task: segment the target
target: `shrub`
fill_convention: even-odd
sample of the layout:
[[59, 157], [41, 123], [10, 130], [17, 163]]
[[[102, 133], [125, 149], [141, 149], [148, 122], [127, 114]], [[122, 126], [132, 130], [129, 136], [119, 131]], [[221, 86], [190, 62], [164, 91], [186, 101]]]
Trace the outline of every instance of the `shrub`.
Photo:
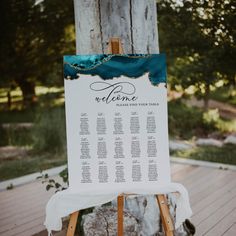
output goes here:
[[210, 110], [205, 112], [199, 108], [195, 107], [191, 107], [181, 102], [181, 98], [177, 100], [173, 100], [168, 103], [168, 112], [169, 132], [171, 136], [187, 139], [191, 138], [194, 136], [207, 136], [211, 133], [216, 131], [218, 132], [229, 131], [232, 125], [228, 122], [221, 120], [218, 109]]
[[201, 127], [203, 126], [202, 117], [202, 113], [199, 109], [190, 107], [182, 103], [180, 99], [176, 100], [173, 100], [168, 103], [168, 114], [169, 132], [171, 136], [177, 136], [180, 138], [186, 138], [186, 139], [190, 138], [195, 135], [202, 132]]

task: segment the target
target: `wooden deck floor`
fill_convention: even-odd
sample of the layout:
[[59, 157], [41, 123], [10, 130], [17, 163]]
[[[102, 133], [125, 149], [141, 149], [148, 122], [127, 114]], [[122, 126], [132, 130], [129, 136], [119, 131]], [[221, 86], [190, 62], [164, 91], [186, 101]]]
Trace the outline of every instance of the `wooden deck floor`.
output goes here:
[[[189, 191], [191, 204], [194, 214], [191, 221], [195, 224], [197, 231], [196, 236], [204, 236], [202, 235], [210, 236], [236, 236], [236, 171], [222, 170], [203, 167], [180, 164], [172, 164], [172, 177], [173, 181], [183, 183]], [[0, 235], [5, 236], [31, 236], [45, 229], [44, 228], [43, 224], [45, 216], [45, 206], [49, 198], [53, 193], [53, 191], [47, 192], [45, 190], [45, 186], [39, 181], [18, 187], [17, 187], [10, 191], [6, 191], [0, 192]]]

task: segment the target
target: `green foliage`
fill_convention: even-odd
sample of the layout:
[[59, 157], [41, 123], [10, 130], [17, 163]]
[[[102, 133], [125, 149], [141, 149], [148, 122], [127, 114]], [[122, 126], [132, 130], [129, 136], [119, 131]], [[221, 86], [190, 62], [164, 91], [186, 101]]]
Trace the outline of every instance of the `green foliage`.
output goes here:
[[45, 184], [45, 183], [47, 184], [46, 187], [46, 191], [48, 191], [53, 188], [55, 189], [55, 192], [62, 191], [66, 189], [67, 189], [68, 185], [68, 168], [66, 168], [60, 172], [59, 175], [62, 179], [65, 184], [66, 182], [66, 187], [62, 186], [60, 183], [56, 182], [53, 178], [49, 178], [48, 174], [47, 173], [43, 174], [41, 174], [41, 175], [36, 178], [38, 179], [42, 179], [42, 183]]
[[68, 168], [65, 168], [64, 170], [59, 173], [59, 176], [62, 178], [63, 182], [68, 184]]
[[215, 132], [219, 133], [219, 136], [223, 137], [223, 133], [236, 132], [236, 120], [226, 120], [221, 118], [217, 109], [215, 110], [210, 110], [205, 112], [199, 108], [187, 106], [179, 99], [177, 100], [173, 100], [168, 103], [168, 112], [169, 132], [170, 136], [173, 136], [178, 138], [189, 139], [196, 136], [204, 137], [209, 135], [210, 133]]
[[183, 158], [199, 160], [207, 161], [216, 162], [227, 164], [231, 164], [236, 165], [236, 150], [235, 145], [231, 145], [227, 144], [229, 145], [225, 145], [222, 147], [218, 147], [208, 146], [196, 147], [192, 149], [188, 150], [174, 151], [171, 152], [171, 155]]
[[53, 84], [62, 84], [63, 80], [61, 79], [62, 71], [62, 55], [67, 54], [74, 53], [75, 49], [74, 24], [73, 0], [62, 1], [54, 0], [46, 1], [24, 0], [2, 0], [0, 9], [1, 21], [0, 31], [1, 35], [0, 48], [0, 59], [2, 63], [0, 64], [1, 76], [0, 85], [8, 87], [10, 90], [16, 86], [20, 86], [23, 93], [24, 99], [30, 98], [33, 99], [32, 95], [35, 95], [34, 87], [36, 83]]
[[221, 0], [217, 1], [211, 0], [208, 1], [204, 0], [183, 1], [165, 0], [158, 0], [159, 31], [160, 37], [160, 46], [161, 50], [167, 53], [168, 63], [168, 72], [172, 89], [179, 85], [184, 89], [193, 84], [197, 89], [195, 95], [204, 96], [207, 100], [210, 92], [210, 86], [214, 86], [217, 81], [223, 80], [225, 84], [233, 84], [235, 87], [235, 68], [236, 54], [234, 22], [235, 12], [235, 6], [233, 6], [233, 1], [229, 1]]
[[217, 128], [217, 123], [218, 123], [220, 118], [219, 111], [218, 109], [211, 109], [203, 113], [203, 123], [207, 125], [207, 126], [212, 128], [213, 130], [216, 126]]
[[232, 88], [234, 87], [232, 86], [228, 87], [224, 87], [218, 88], [215, 90], [211, 92], [210, 99], [214, 99], [214, 100], [230, 104], [231, 105], [236, 106], [236, 88]]
[[171, 136], [176, 136], [180, 138], [188, 139], [195, 135], [200, 134], [204, 132], [205, 131], [200, 128], [203, 127], [202, 117], [202, 113], [200, 109], [194, 108], [194, 109], [182, 103], [180, 99], [178, 100], [174, 100], [169, 102], [168, 105], [168, 116], [169, 128], [169, 132]]
[[62, 178], [63, 182], [67, 184], [66, 187], [63, 187], [60, 183], [56, 182], [53, 178], [49, 178], [48, 174], [47, 173], [37, 177], [37, 179], [42, 179], [42, 183], [44, 184], [44, 183], [48, 184], [46, 186], [46, 190], [48, 191], [53, 188], [55, 189], [55, 192], [62, 191], [66, 189], [68, 185], [68, 168], [66, 168], [58, 174]]
[[63, 108], [59, 107], [55, 108], [45, 109], [38, 113], [38, 117], [36, 120], [33, 131], [34, 144], [33, 145], [34, 150], [41, 152], [60, 153], [65, 153], [66, 147], [66, 143], [65, 120], [65, 113]]
[[236, 119], [233, 120], [219, 119], [216, 125], [217, 129], [222, 133], [235, 133], [236, 131]]

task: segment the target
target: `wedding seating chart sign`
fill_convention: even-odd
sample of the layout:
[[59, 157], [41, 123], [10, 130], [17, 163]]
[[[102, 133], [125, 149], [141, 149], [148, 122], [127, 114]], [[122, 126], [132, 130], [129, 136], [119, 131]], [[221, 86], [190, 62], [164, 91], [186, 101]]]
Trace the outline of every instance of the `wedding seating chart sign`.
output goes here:
[[82, 194], [94, 193], [99, 194], [123, 192], [127, 193], [149, 188], [170, 183], [169, 147], [168, 142], [167, 107], [167, 100], [166, 77], [165, 54], [141, 54], [135, 55], [86, 55], [64, 56], [65, 99], [66, 109], [67, 148], [68, 158], [69, 183], [71, 191], [78, 192]]

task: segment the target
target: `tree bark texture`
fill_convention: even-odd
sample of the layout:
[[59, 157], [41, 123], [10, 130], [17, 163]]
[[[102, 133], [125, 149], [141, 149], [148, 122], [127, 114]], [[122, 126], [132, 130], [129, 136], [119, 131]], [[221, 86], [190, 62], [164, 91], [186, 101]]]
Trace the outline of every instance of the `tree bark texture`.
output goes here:
[[23, 98], [23, 103], [25, 107], [31, 106], [35, 104], [36, 102], [35, 84], [34, 82], [25, 80], [22, 80], [19, 84], [20, 88], [22, 92]]
[[158, 41], [157, 24], [156, 1], [152, 0], [74, 0], [74, 1], [76, 32], [76, 49], [78, 54], [99, 54], [106, 53], [109, 40], [112, 37], [117, 37], [121, 38], [123, 48], [125, 54], [138, 53], [158, 53], [159, 51]]
[[[77, 54], [100, 54], [107, 53], [108, 44], [110, 37], [119, 37], [125, 54], [140, 54], [159, 53], [157, 23], [156, 0], [74, 0], [76, 32], [76, 48]], [[141, 196], [130, 199], [126, 199], [125, 203], [125, 207], [139, 222], [139, 233], [136, 235], [162, 235], [163, 230], [162, 229], [159, 210], [155, 196]], [[89, 216], [86, 221], [86, 215], [83, 221], [87, 222], [84, 226], [88, 235], [90, 235], [89, 231], [93, 232], [99, 229], [92, 229], [91, 225], [93, 225], [100, 220], [96, 212]], [[171, 214], [175, 216], [175, 199], [173, 195], [170, 195], [169, 198]], [[106, 208], [102, 210], [106, 213]], [[114, 234], [106, 234], [110, 235]]]

